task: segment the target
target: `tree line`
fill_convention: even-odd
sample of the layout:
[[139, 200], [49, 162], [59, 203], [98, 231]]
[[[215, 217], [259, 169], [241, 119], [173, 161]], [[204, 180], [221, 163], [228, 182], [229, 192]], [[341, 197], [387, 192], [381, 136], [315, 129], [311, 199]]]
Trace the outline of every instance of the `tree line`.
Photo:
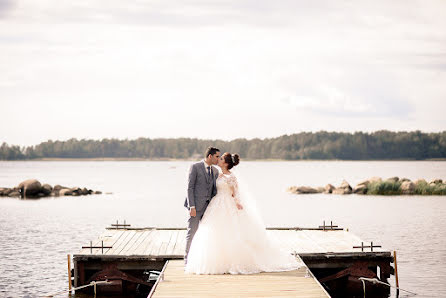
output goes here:
[[411, 160], [438, 159], [446, 158], [446, 131], [435, 133], [425, 133], [420, 131], [404, 132], [395, 132], [384, 130], [370, 133], [359, 132], [351, 133], [322, 131], [318, 132], [305, 132], [273, 138], [261, 139], [246, 139], [242, 138], [229, 141], [217, 140], [206, 140], [186, 138], [162, 139], [139, 138], [134, 140], [105, 139], [99, 140], [77, 139], [73, 138], [66, 141], [55, 141], [49, 140], [34, 146], [22, 147], [3, 143], [0, 148], [0, 160], [28, 160], [44, 158], [130, 158], [161, 159], [174, 158], [179, 159], [200, 158], [207, 147], [211, 145], [217, 147], [223, 152], [239, 153], [243, 159], [322, 160], [338, 159], [343, 160], [384, 160], [407, 159]]

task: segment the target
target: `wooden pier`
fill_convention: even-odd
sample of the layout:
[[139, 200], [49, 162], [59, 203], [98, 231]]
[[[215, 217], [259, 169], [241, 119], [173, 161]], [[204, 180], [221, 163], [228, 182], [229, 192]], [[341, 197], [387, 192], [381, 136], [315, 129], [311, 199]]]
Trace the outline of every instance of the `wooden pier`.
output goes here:
[[151, 297], [157, 298], [166, 297], [222, 297], [300, 297], [315, 298], [330, 297], [317, 280], [308, 272], [306, 267], [294, 271], [270, 273], [263, 273], [248, 275], [232, 275], [228, 274], [220, 275], [206, 275], [184, 274], [184, 262], [181, 260], [173, 260], [168, 262], [163, 274], [163, 278], [155, 288]]
[[[73, 255], [73, 283], [75, 287], [99, 280], [114, 280], [114, 287], [103, 288], [104, 292], [120, 289], [127, 291], [142, 290], [149, 291], [155, 287], [154, 297], [176, 297], [199, 296], [196, 291], [207, 297], [206, 291], [211, 290], [214, 296], [220, 293], [230, 293], [222, 295], [228, 297], [236, 290], [240, 297], [283, 296], [296, 296], [298, 292], [307, 293], [306, 297], [327, 297], [327, 291], [344, 291], [346, 281], [358, 281], [362, 292], [362, 284], [356, 277], [377, 277], [386, 282], [393, 270], [390, 264], [393, 260], [390, 252], [374, 244], [365, 242], [351, 233], [335, 226], [326, 226], [314, 228], [268, 228], [267, 232], [286, 250], [301, 257], [307, 267], [300, 270], [283, 273], [264, 273], [252, 275], [194, 275], [184, 274], [183, 264], [186, 230], [182, 228], [132, 228], [128, 225], [115, 225], [109, 228], [97, 239], [86, 243], [80, 251]], [[164, 276], [157, 282], [157, 275]]]

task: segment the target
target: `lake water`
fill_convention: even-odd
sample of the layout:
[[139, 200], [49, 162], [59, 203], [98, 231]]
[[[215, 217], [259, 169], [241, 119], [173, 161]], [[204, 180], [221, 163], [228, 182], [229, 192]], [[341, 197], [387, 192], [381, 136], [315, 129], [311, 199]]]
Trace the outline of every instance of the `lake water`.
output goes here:
[[[187, 216], [183, 203], [185, 195], [187, 170], [192, 162], [180, 161], [29, 161], [25, 162], [0, 162], [0, 187], [13, 187], [26, 179], [35, 178], [44, 183], [84, 187], [113, 193], [78, 197], [45, 198], [38, 200], [22, 200], [0, 197], [0, 296], [11, 297], [34, 297], [56, 292], [67, 288], [66, 255], [76, 253], [82, 245], [87, 245], [98, 236], [112, 223], [125, 220], [133, 226], [185, 227]], [[446, 180], [446, 162], [436, 161], [387, 161], [357, 162], [339, 161], [243, 162], [236, 169], [237, 176], [256, 200], [267, 226], [291, 226], [316, 227], [324, 221], [332, 221], [342, 227], [347, 228], [365, 241], [372, 241], [398, 253], [399, 280], [401, 288], [418, 293], [418, 297], [446, 297], [446, 197], [434, 196], [393, 196], [388, 197], [349, 195], [345, 196], [320, 194], [310, 195], [294, 195], [286, 193], [286, 187], [293, 185], [325, 186], [328, 182], [338, 186], [344, 178], [353, 186], [360, 181], [373, 176], [387, 178], [393, 176], [430, 179], [439, 178]], [[403, 292], [399, 297], [411, 297]], [[394, 276], [389, 281], [394, 285]]]

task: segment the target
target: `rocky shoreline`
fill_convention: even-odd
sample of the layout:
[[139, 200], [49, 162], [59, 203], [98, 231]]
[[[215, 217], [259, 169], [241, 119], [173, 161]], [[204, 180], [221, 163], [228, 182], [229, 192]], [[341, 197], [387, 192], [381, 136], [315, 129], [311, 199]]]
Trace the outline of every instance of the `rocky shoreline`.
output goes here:
[[446, 180], [444, 183], [442, 179], [434, 179], [428, 182], [424, 179], [420, 179], [413, 181], [406, 178], [392, 177], [384, 180], [379, 177], [373, 177], [359, 183], [353, 188], [345, 179], [340, 186], [336, 187], [331, 184], [328, 184], [324, 187], [294, 186], [289, 187], [286, 191], [296, 194], [312, 194], [316, 193], [335, 194], [345, 195], [348, 194], [375, 195], [446, 195]]
[[48, 184], [41, 184], [38, 180], [34, 179], [30, 179], [22, 182], [17, 186], [12, 188], [0, 188], [0, 196], [7, 197], [30, 198], [56, 197], [59, 196], [77, 196], [95, 194], [102, 194], [102, 191], [94, 191], [90, 189], [85, 188], [73, 187], [69, 187], [58, 185], [52, 186]]

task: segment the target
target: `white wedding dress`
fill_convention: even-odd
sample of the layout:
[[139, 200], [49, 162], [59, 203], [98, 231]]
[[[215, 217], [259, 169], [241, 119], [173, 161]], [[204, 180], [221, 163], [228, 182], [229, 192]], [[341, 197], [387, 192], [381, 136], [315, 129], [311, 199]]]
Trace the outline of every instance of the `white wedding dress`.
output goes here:
[[[286, 271], [298, 269], [304, 264], [299, 257], [282, 251], [275, 241], [270, 239], [261, 220], [240, 195], [236, 176], [232, 173], [228, 175], [222, 174], [216, 180], [217, 194], [210, 202], [206, 210], [192, 241], [185, 272], [199, 274], [250, 274], [262, 272]], [[236, 202], [240, 202], [243, 207], [242, 211], [237, 209]]]

